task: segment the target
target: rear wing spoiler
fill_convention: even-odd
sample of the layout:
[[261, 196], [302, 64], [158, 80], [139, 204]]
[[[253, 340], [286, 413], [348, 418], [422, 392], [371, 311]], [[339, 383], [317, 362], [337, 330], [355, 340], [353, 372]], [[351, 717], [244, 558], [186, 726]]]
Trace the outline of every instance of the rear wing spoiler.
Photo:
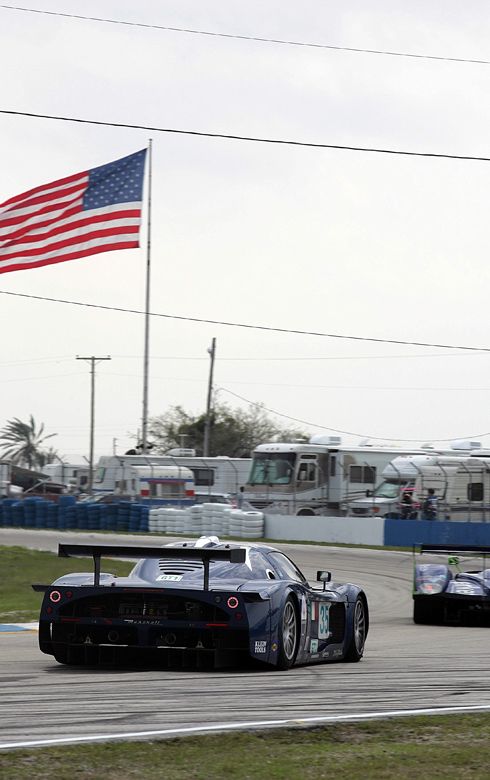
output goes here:
[[209, 568], [211, 560], [229, 561], [231, 563], [244, 563], [246, 559], [246, 550], [242, 548], [200, 548], [184, 546], [170, 547], [112, 545], [58, 544], [58, 557], [92, 556], [94, 561], [94, 586], [100, 585], [100, 565], [101, 557], [136, 559], [161, 557], [202, 561], [204, 569], [204, 590], [209, 590]]
[[[454, 553], [467, 554], [474, 553], [480, 555], [490, 555], [490, 546], [466, 545], [460, 545], [438, 544], [426, 545], [423, 544], [419, 546], [419, 553], [431, 553], [435, 554]], [[414, 547], [414, 551], [416, 551], [415, 546]]]

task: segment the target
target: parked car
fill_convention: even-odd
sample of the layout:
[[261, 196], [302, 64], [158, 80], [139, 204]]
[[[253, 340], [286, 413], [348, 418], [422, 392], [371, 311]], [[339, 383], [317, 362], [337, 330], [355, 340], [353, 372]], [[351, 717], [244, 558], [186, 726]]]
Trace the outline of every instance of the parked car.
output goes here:
[[195, 494], [194, 499], [194, 504], [215, 503], [226, 504], [232, 507], [236, 507], [236, 499], [231, 494], [225, 493], [206, 493], [204, 494]]

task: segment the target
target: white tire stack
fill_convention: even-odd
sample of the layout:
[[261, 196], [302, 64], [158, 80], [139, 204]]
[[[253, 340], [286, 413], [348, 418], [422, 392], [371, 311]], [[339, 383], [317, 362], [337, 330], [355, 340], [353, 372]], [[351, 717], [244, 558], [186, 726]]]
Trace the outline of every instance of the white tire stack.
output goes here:
[[194, 534], [201, 537], [203, 525], [202, 518], [202, 509], [201, 505], [195, 505], [190, 507], [190, 528], [189, 533]]
[[149, 516], [148, 529], [150, 533], [154, 533], [158, 531], [159, 509], [155, 508], [156, 509], [150, 509]]
[[242, 519], [243, 511], [236, 509], [232, 509], [229, 514], [229, 535], [233, 538], [241, 538], [242, 523]]
[[224, 536], [229, 536], [233, 538], [256, 539], [262, 538], [264, 534], [264, 514], [259, 511], [244, 511], [230, 508], [227, 504], [208, 503], [201, 505], [196, 505], [183, 510], [171, 508], [150, 509], [149, 532], [166, 533], [170, 535], [181, 535], [186, 534], [199, 536], [203, 535]]
[[[258, 511], [247, 511], [235, 510], [233, 514], [235, 515], [233, 525], [237, 529], [237, 533], [240, 538], [249, 539], [255, 539], [262, 538], [264, 533], [264, 516], [262, 512]], [[234, 535], [231, 531], [230, 529], [230, 534]]]
[[216, 509], [217, 504], [211, 503], [202, 503], [202, 533], [205, 535], [220, 535], [222, 531], [222, 522], [220, 514]]

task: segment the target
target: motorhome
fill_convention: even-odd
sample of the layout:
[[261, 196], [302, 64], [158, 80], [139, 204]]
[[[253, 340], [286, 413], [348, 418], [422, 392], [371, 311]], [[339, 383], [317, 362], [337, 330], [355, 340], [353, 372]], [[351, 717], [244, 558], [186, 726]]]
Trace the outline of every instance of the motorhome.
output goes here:
[[255, 508], [277, 513], [300, 515], [331, 515], [338, 514], [345, 501], [365, 496], [366, 489], [374, 491], [381, 481], [382, 471], [396, 455], [423, 453], [423, 449], [404, 449], [390, 446], [382, 447], [363, 444], [356, 447], [343, 446], [340, 436], [313, 436], [308, 443], [267, 443], [259, 445], [254, 451], [249, 479], [245, 487], [244, 499]]
[[127, 479], [123, 475], [125, 469], [135, 467], [142, 468], [171, 467], [177, 469], [190, 470], [193, 480], [195, 496], [212, 500], [215, 495], [226, 494], [236, 495], [247, 480], [251, 462], [251, 458], [238, 458], [218, 457], [202, 458], [196, 456], [193, 450], [175, 449], [164, 455], [140, 455], [102, 456], [98, 462], [94, 477], [93, 488], [94, 493], [108, 493], [116, 490], [117, 484], [121, 479]]
[[[383, 480], [377, 488], [363, 497], [350, 502], [347, 507], [347, 513], [356, 516], [408, 517], [412, 519], [423, 519], [426, 515], [424, 511], [424, 501], [431, 492], [435, 497], [437, 508], [434, 519], [455, 520], [490, 520], [490, 452], [480, 451], [463, 455], [449, 454], [418, 455], [396, 458], [386, 466], [382, 473]], [[408, 491], [411, 496], [411, 509], [404, 512], [403, 497]]]

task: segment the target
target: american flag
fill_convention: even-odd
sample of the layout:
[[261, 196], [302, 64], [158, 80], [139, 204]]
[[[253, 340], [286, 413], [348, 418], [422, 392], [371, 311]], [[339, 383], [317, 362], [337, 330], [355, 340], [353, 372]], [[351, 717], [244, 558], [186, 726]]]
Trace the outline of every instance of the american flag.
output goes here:
[[0, 273], [37, 267], [58, 263], [112, 250], [139, 247], [144, 169], [147, 149], [143, 150], [107, 164], [37, 187], [9, 199], [0, 205]]

